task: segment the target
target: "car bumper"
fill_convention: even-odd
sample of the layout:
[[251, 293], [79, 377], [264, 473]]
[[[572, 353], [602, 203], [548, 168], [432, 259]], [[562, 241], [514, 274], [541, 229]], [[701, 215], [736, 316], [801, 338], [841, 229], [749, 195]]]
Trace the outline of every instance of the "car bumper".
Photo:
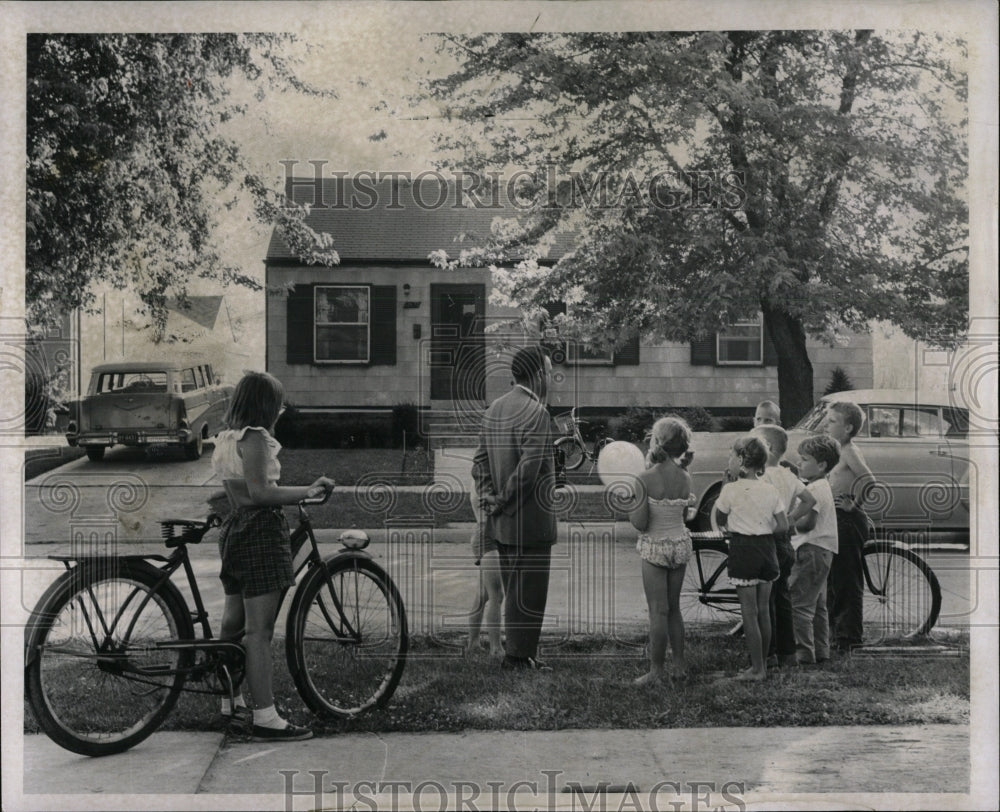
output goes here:
[[69, 446], [105, 446], [120, 445], [133, 446], [170, 444], [179, 445], [188, 445], [195, 437], [194, 432], [188, 429], [180, 430], [156, 430], [92, 432], [75, 434], [66, 433], [66, 438]]

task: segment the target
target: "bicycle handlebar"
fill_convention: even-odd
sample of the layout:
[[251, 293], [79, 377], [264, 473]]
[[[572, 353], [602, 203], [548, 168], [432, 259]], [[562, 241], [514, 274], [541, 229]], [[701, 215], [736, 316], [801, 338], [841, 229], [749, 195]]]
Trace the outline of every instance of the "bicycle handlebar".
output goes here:
[[321, 505], [326, 503], [329, 499], [333, 492], [334, 488], [325, 489], [324, 493], [320, 495], [299, 500], [298, 505], [302, 506], [311, 505]]

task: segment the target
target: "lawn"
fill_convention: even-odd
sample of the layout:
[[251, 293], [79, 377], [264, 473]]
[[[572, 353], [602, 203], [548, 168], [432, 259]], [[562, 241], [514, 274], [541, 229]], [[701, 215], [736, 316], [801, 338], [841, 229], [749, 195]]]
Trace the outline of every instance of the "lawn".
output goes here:
[[[691, 631], [687, 636], [690, 680], [675, 686], [634, 688], [632, 680], [645, 671], [644, 637], [616, 641], [595, 636], [571, 640], [545, 650], [543, 657], [555, 668], [551, 673], [505, 672], [486, 656], [462, 657], [459, 636], [438, 640], [414, 639], [400, 686], [388, 706], [348, 723], [315, 719], [299, 698], [285, 666], [283, 639], [275, 642], [275, 697], [280, 710], [296, 721], [313, 725], [320, 735], [346, 731], [387, 731], [538, 730], [621, 728], [631, 729], [736, 726], [796, 726], [967, 723], [969, 718], [970, 677], [967, 643], [958, 640], [949, 657], [844, 657], [812, 669], [774, 669], [764, 684], [740, 683], [725, 679], [745, 664], [745, 645], [720, 629]], [[185, 693], [162, 730], [219, 730], [217, 697]], [[36, 731], [29, 709], [25, 707], [25, 731]]]

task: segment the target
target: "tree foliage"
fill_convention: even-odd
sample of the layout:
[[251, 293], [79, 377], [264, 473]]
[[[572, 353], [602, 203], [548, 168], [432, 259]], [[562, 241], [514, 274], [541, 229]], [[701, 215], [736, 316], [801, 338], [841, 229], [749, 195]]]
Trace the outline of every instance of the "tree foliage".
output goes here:
[[27, 39], [26, 313], [30, 329], [52, 326], [63, 312], [92, 304], [96, 285], [103, 283], [138, 294], [162, 333], [168, 298], [185, 299], [190, 280], [201, 278], [259, 289], [261, 283], [237, 265], [213, 237], [221, 212], [248, 205], [259, 221], [276, 224], [290, 247], [310, 262], [337, 263], [330, 235], [318, 235], [304, 223], [304, 210], [286, 204], [281, 191], [255, 170], [238, 141], [226, 132], [227, 123], [248, 113], [248, 104], [259, 103], [270, 89], [322, 94], [295, 77], [293, 61], [283, 54], [291, 38], [281, 35], [185, 34], [31, 35]]
[[[568, 326], [601, 343], [619, 342], [632, 329], [661, 340], [688, 341], [760, 311], [778, 352], [782, 410], [793, 419], [811, 406], [813, 378], [805, 342], [807, 334], [833, 341], [845, 331], [865, 330], [872, 319], [891, 320], [911, 336], [941, 345], [959, 341], [967, 326], [968, 266], [965, 51], [963, 42], [911, 32], [831, 31], [737, 31], [441, 36], [438, 47], [458, 62], [452, 74], [430, 84], [427, 92], [449, 109], [456, 125], [441, 140], [464, 170], [507, 172], [513, 167], [532, 167], [537, 204], [531, 217], [498, 233], [488, 247], [464, 261], [498, 265], [494, 278], [498, 293], [532, 310], [559, 298], [572, 304]], [[576, 249], [550, 269], [539, 270], [547, 239], [566, 227], [576, 232]]]

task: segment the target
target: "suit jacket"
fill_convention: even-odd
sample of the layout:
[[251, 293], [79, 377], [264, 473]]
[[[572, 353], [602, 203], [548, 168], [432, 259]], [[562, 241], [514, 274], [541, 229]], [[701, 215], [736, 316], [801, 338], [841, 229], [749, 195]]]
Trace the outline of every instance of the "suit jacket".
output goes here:
[[498, 503], [486, 520], [486, 532], [502, 543], [525, 546], [546, 546], [556, 542], [556, 518], [552, 508], [555, 474], [552, 421], [547, 409], [535, 396], [516, 385], [512, 390], [494, 401], [485, 412], [480, 433], [479, 444], [473, 462], [473, 476], [479, 496], [494, 495]]

